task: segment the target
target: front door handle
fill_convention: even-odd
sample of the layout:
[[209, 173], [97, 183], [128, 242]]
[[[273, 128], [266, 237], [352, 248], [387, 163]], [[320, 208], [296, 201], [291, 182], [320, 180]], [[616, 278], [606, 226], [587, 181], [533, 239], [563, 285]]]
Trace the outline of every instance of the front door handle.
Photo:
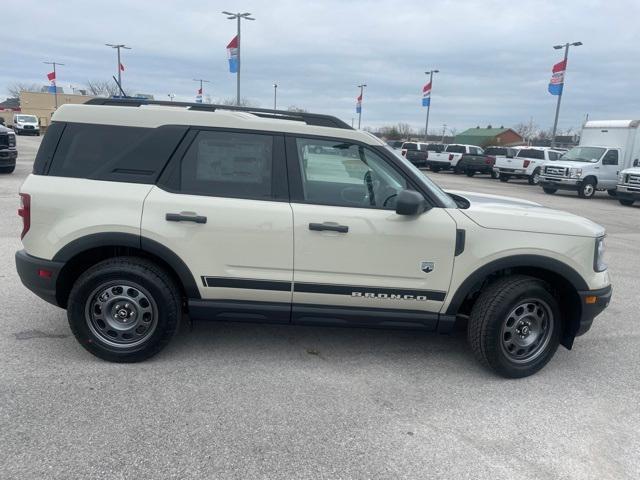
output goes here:
[[166, 213], [165, 217], [166, 221], [178, 222], [182, 222], [186, 221], [201, 224], [205, 224], [207, 221], [207, 217], [194, 214], [186, 213]]
[[346, 233], [349, 231], [349, 227], [344, 225], [340, 225], [334, 222], [326, 222], [322, 223], [309, 223], [309, 230], [316, 231], [333, 231], [341, 233]]

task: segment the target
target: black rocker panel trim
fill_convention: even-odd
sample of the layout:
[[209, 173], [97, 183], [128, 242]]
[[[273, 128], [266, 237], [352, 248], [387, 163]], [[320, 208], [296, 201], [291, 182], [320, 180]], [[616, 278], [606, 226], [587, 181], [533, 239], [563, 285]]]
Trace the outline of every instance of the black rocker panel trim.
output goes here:
[[277, 281], [265, 280], [249, 279], [222, 277], [203, 276], [201, 277], [204, 287], [231, 288], [261, 290], [284, 291], [291, 291], [292, 282], [286, 281]]
[[291, 319], [291, 303], [269, 302], [261, 302], [257, 301], [251, 302], [232, 300], [203, 300], [189, 299], [188, 303], [189, 315], [190, 319], [194, 320], [211, 321], [230, 321], [264, 323], [289, 324]]

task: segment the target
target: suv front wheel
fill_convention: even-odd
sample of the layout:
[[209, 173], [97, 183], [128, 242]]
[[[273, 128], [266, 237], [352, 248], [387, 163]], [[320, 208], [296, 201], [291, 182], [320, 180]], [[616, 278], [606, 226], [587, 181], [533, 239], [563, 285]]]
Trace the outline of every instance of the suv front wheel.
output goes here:
[[175, 283], [165, 271], [152, 262], [137, 257], [117, 257], [99, 263], [90, 268], [79, 277], [71, 290], [67, 310], [70, 327], [80, 344], [91, 353], [105, 360], [117, 362], [137, 362], [151, 357], [164, 348], [177, 331], [181, 314], [181, 297]]
[[480, 294], [472, 309], [468, 325], [467, 335], [470, 346], [479, 361], [504, 377], [517, 378], [528, 376], [533, 374], [545, 366], [553, 356], [559, 344], [562, 322], [557, 300], [549, 292], [545, 283], [535, 278], [522, 275], [516, 275], [499, 279]]

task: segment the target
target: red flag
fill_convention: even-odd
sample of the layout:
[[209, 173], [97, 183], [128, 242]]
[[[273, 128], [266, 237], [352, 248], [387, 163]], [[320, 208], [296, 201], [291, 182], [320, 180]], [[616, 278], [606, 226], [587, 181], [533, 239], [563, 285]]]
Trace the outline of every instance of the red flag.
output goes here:
[[125, 68], [123, 64], [121, 63], [120, 62], [119, 67], [121, 71], [125, 71]]
[[47, 74], [47, 77], [49, 81], [55, 81], [56, 77], [56, 76], [55, 72], [51, 72]]
[[238, 38], [236, 35], [229, 43], [226, 48], [228, 49], [233, 48], [238, 48]]
[[552, 73], [564, 72], [566, 69], [567, 62], [568, 61], [564, 60], [558, 63], [553, 66]]

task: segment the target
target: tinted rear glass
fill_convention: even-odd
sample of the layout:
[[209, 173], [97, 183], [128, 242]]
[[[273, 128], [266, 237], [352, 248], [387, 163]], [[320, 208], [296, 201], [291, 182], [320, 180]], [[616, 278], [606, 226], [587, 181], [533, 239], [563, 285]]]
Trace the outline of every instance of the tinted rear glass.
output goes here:
[[106, 125], [78, 124], [67, 124], [55, 154], [48, 175], [81, 178], [89, 178], [107, 164], [112, 162], [137, 144], [154, 129]]
[[532, 159], [543, 159], [545, 158], [543, 150], [529, 149], [522, 149], [518, 151], [517, 157], [529, 158]]
[[418, 150], [418, 148], [416, 143], [404, 143], [402, 147], [403, 149], [410, 150]]
[[508, 152], [506, 148], [494, 147], [490, 147], [484, 150], [487, 155], [507, 155]]
[[465, 147], [460, 145], [449, 145], [446, 149], [447, 152], [454, 153], [465, 153]]

